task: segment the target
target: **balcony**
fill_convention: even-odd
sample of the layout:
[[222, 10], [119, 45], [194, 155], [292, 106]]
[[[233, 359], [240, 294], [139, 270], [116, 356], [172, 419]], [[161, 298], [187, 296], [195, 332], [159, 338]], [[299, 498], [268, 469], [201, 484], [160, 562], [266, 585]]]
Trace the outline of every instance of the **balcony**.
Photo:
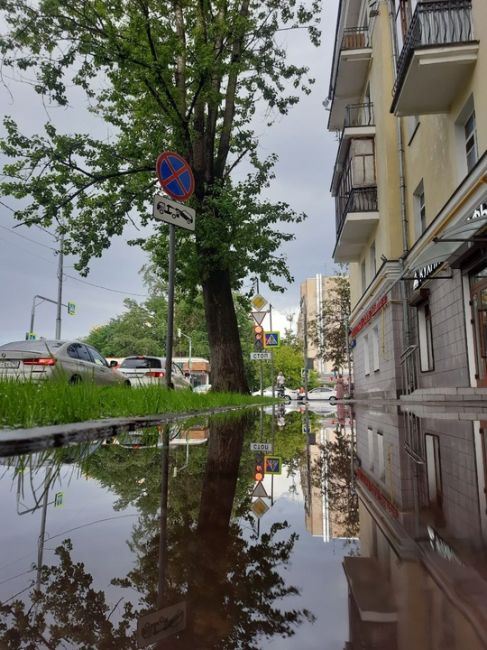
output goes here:
[[368, 73], [368, 69], [372, 54], [367, 27], [345, 28], [338, 55], [334, 60], [333, 64], [330, 91], [330, 96], [332, 100], [328, 126], [328, 130], [341, 130], [344, 124], [345, 114], [345, 107], [350, 104], [355, 104], [360, 101]]
[[391, 111], [398, 116], [433, 114], [448, 112], [452, 103], [466, 83], [478, 56], [479, 42], [473, 38], [471, 11], [471, 0], [438, 0], [419, 3], [416, 8], [397, 65], [397, 77], [393, 92], [394, 96]]
[[337, 240], [333, 256], [335, 262], [342, 263], [356, 261], [360, 258], [364, 246], [377, 225], [379, 220], [377, 193], [377, 186], [351, 188], [348, 195], [336, 197], [336, 220]]
[[376, 130], [375, 125], [374, 110], [373, 103], [367, 103], [347, 105], [345, 109], [344, 126], [340, 138], [338, 150], [332, 178], [331, 191], [333, 195], [336, 195], [344, 167], [346, 158], [350, 148], [351, 141], [355, 139], [364, 138], [374, 138]]

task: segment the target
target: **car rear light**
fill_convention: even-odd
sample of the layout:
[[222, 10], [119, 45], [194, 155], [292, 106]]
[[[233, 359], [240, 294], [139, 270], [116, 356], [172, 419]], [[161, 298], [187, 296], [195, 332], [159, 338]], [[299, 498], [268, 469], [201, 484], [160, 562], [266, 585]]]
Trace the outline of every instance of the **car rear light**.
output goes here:
[[27, 365], [35, 365], [48, 366], [52, 366], [56, 364], [56, 359], [52, 357], [47, 357], [49, 358], [44, 358], [24, 359], [22, 364]]
[[155, 377], [160, 378], [165, 376], [165, 372], [163, 371], [151, 371], [147, 373], [146, 372], [146, 376], [151, 377]]

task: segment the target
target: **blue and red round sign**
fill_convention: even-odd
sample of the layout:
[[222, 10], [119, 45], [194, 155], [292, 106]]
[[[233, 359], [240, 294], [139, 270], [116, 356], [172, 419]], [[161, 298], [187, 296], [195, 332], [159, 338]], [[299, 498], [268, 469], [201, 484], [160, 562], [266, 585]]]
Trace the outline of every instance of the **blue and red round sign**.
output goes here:
[[167, 151], [160, 154], [157, 159], [156, 168], [160, 184], [166, 193], [172, 198], [178, 201], [187, 201], [193, 193], [194, 189], [194, 178], [191, 168], [184, 158], [174, 152]]

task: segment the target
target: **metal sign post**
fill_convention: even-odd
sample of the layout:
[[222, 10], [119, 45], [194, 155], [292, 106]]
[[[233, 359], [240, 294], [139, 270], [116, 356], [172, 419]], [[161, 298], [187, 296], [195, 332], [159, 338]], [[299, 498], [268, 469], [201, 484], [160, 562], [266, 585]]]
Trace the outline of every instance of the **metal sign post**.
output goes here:
[[[154, 197], [153, 214], [154, 218], [169, 223], [168, 285], [168, 307], [166, 341], [166, 361], [165, 376], [167, 389], [173, 388], [172, 377], [173, 340], [174, 330], [174, 301], [175, 267], [176, 226], [195, 231], [195, 211], [178, 203], [157, 195]], [[168, 151], [160, 154], [156, 163], [156, 169], [159, 181], [166, 194], [177, 201], [187, 201], [193, 193], [195, 184], [193, 174], [190, 166], [178, 153]]]

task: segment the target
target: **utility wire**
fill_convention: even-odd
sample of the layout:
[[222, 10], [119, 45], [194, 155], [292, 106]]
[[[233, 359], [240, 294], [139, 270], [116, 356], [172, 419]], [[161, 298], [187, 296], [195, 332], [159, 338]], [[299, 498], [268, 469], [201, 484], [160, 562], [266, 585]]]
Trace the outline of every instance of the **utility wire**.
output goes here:
[[0, 228], [16, 236], [43, 247], [55, 252], [58, 252], [57, 249], [51, 246], [42, 243], [28, 237], [7, 227], [0, 224]]
[[129, 295], [146, 298], [148, 294], [142, 294], [126, 291], [119, 290], [110, 288], [90, 282], [86, 280], [78, 278], [74, 276], [67, 274], [63, 276], [84, 284], [111, 292], [125, 295]]

